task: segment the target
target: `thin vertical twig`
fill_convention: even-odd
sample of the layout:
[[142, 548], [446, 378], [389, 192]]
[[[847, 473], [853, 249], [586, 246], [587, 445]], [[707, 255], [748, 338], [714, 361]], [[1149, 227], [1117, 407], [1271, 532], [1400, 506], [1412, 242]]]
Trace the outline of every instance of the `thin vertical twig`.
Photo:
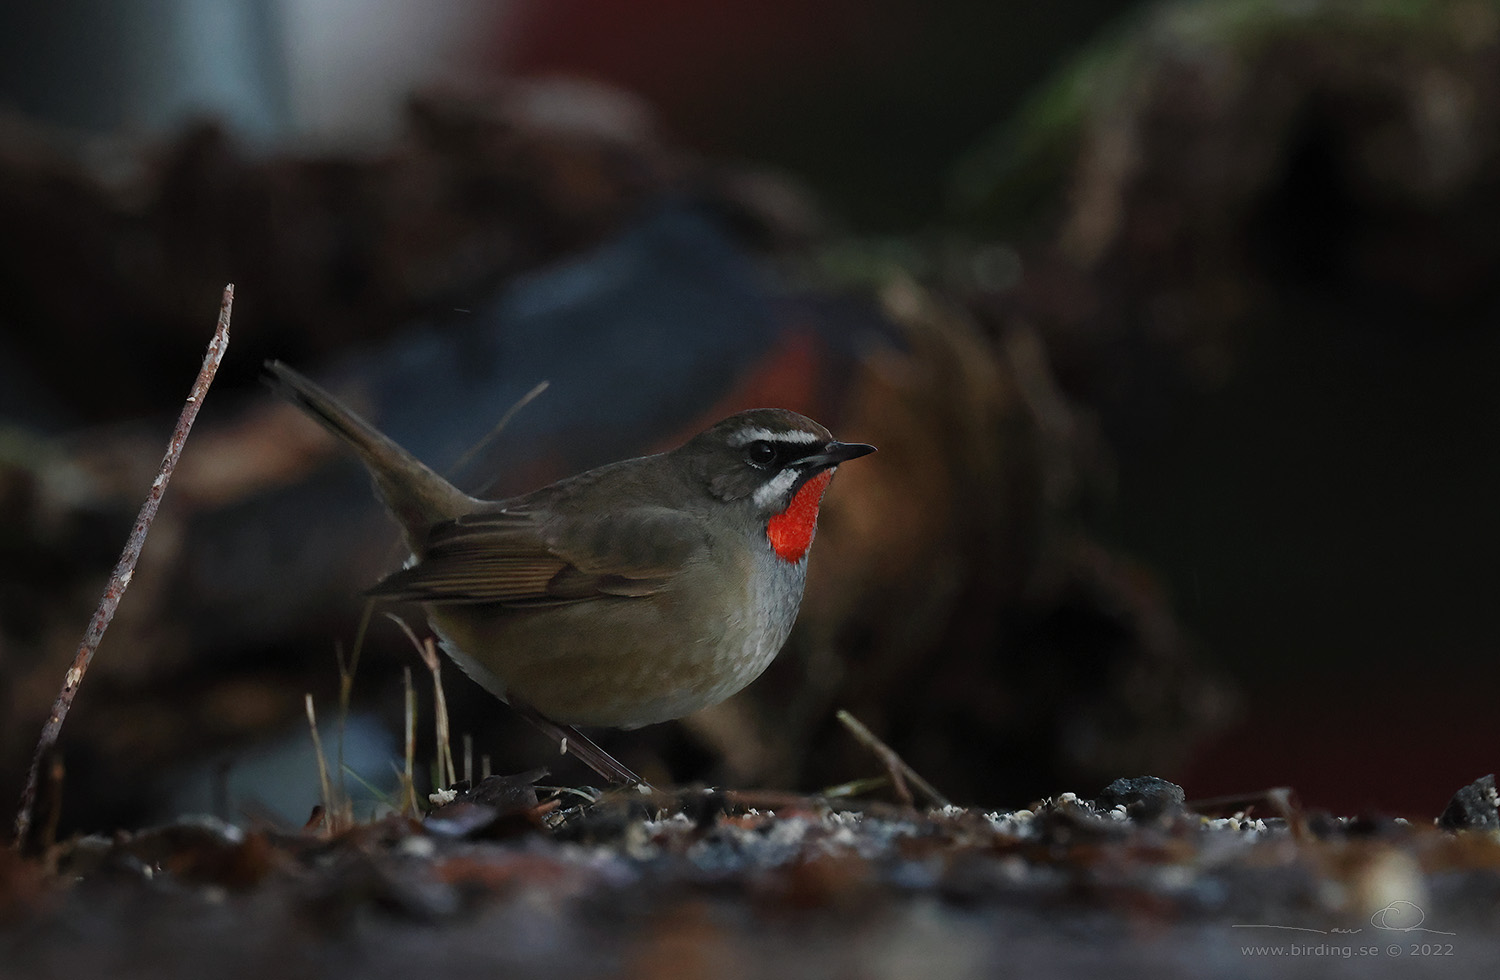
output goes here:
[[183, 408], [156, 478], [153, 482], [130, 535], [65, 678], [63, 686], [44, 725], [21, 797], [15, 822], [15, 848], [25, 849], [30, 834], [40, 773], [45, 761], [55, 749], [64, 722], [86, 671], [133, 575], [137, 561], [167, 485], [180, 457], [187, 438], [227, 347], [234, 291], [233, 283], [223, 289], [216, 331], [208, 346], [201, 369]]

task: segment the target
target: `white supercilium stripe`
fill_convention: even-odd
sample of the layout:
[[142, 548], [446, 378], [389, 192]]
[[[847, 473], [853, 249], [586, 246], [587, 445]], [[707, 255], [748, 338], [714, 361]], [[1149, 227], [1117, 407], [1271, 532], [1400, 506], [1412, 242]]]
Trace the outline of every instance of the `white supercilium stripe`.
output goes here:
[[803, 430], [790, 430], [776, 433], [760, 427], [748, 427], [735, 433], [728, 441], [731, 446], [738, 448], [755, 441], [780, 442], [787, 442], [803, 444], [810, 444], [823, 442], [816, 433]]

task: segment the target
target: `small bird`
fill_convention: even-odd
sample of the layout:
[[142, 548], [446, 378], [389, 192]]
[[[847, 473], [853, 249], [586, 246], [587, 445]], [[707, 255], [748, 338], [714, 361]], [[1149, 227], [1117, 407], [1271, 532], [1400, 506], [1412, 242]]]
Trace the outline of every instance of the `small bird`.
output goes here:
[[407, 565], [366, 592], [375, 598], [420, 603], [445, 652], [474, 680], [548, 731], [604, 777], [629, 784], [642, 781], [571, 726], [634, 728], [679, 717], [723, 701], [757, 678], [781, 650], [799, 610], [820, 502], [838, 465], [875, 451], [873, 446], [839, 442], [819, 423], [785, 409], [758, 409], [731, 415], [672, 451], [603, 465], [511, 499], [485, 500], [466, 495], [307, 378], [279, 361], [267, 361], [267, 381], [276, 391], [357, 450], [385, 504], [400, 525], [412, 556]]

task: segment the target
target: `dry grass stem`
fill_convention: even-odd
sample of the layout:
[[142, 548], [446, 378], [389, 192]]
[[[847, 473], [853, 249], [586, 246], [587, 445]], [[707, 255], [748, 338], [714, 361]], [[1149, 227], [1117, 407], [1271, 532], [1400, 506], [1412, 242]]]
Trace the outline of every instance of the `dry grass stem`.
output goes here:
[[332, 795], [332, 787], [317, 725], [313, 697], [309, 692], [305, 697], [305, 710], [309, 725], [318, 769], [325, 821], [325, 829], [332, 831], [338, 822], [338, 815]]
[[873, 752], [886, 768], [894, 789], [903, 803], [909, 806], [913, 805], [914, 801], [907, 783], [917, 787], [934, 805], [941, 807], [951, 806], [951, 802], [907, 764], [900, 756], [847, 711], [840, 709], [836, 716], [855, 738]]
[[[460, 472], [467, 466], [482, 452], [490, 446], [515, 416], [519, 412], [548, 389], [550, 382], [542, 380], [508, 409], [496, 424], [482, 439], [463, 454], [450, 470], [450, 474]], [[495, 480], [491, 480], [474, 492], [481, 496], [493, 489]]]
[[441, 665], [432, 638], [428, 637], [423, 642], [424, 656], [431, 670], [434, 688], [435, 720], [435, 731], [440, 788], [452, 786], [458, 780], [451, 745], [451, 735], [445, 695], [441, 675]]
[[48, 719], [44, 724], [21, 797], [15, 822], [15, 846], [23, 850], [28, 844], [41, 768], [55, 749], [65, 719], [86, 671], [133, 575], [136, 564], [168, 483], [180, 457], [188, 435], [209, 389], [228, 344], [234, 288], [231, 283], [224, 288], [217, 325], [198, 376], [188, 396], [170, 440], [157, 477], [152, 484], [130, 535], [82, 640]]
[[352, 697], [352, 688], [364, 642], [373, 613], [375, 604], [373, 599], [366, 603], [348, 660], [344, 659], [341, 646], [336, 648], [336, 654], [339, 673], [339, 712], [337, 720], [337, 741], [336, 750], [339, 778], [339, 788], [341, 796], [348, 797], [345, 779], [345, 735]]
[[404, 771], [401, 775], [402, 810], [410, 815], [416, 816], [420, 815], [414, 783], [414, 763], [416, 739], [416, 724], [417, 708], [416, 697], [410, 667], [403, 667], [405, 733], [404, 734]]
[[431, 638], [419, 639], [409, 625], [394, 613], [386, 613], [387, 617], [397, 624], [405, 634], [432, 675], [434, 687], [436, 753], [436, 789], [452, 786], [457, 780], [456, 769], [451, 748], [451, 737], [445, 696], [441, 678], [441, 659]]
[[818, 793], [819, 796], [828, 799], [851, 798], [860, 796], [893, 785], [892, 779], [887, 776], [877, 776], [857, 779], [825, 788]]

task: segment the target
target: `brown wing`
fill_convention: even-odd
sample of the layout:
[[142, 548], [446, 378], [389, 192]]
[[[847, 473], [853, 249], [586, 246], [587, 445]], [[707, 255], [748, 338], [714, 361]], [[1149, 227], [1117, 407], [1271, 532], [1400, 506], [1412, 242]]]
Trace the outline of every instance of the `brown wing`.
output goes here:
[[434, 526], [419, 562], [381, 581], [367, 594], [387, 599], [443, 604], [497, 603], [532, 606], [583, 601], [607, 596], [624, 597], [650, 595], [663, 589], [684, 564], [708, 546], [698, 520], [661, 508], [636, 508], [606, 519], [547, 523], [544, 513], [520, 508], [468, 515]]

